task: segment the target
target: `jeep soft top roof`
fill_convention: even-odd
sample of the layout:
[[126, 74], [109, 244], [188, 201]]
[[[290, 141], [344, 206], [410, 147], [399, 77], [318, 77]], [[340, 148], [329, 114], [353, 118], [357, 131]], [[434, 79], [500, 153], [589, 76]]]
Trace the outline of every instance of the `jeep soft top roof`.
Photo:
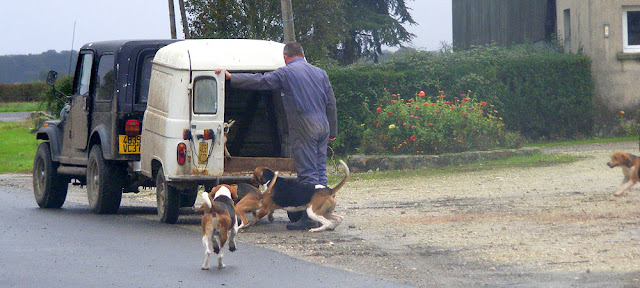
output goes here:
[[186, 40], [168, 45], [158, 50], [152, 63], [180, 70], [212, 70], [217, 68], [221, 68], [233, 71], [267, 71], [274, 70], [285, 65], [283, 57], [283, 52], [284, 44], [272, 41], [245, 39], [196, 39], [192, 40]]
[[138, 50], [140, 46], [147, 47], [151, 47], [156, 46], [159, 48], [167, 45], [182, 40], [168, 39], [157, 39], [155, 40], [119, 40], [101, 41], [88, 43], [81, 47], [81, 49], [90, 49], [95, 51], [100, 54], [107, 52], [130, 52], [135, 49]]

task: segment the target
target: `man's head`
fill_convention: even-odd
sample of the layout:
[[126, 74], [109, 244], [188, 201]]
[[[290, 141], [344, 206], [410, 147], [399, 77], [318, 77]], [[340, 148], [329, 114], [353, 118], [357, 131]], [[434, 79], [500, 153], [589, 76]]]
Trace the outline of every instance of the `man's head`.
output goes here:
[[283, 55], [284, 53], [285, 64], [287, 64], [292, 60], [296, 58], [303, 57], [304, 57], [304, 51], [302, 47], [299, 43], [295, 42], [291, 42], [293, 43], [288, 43], [284, 46]]

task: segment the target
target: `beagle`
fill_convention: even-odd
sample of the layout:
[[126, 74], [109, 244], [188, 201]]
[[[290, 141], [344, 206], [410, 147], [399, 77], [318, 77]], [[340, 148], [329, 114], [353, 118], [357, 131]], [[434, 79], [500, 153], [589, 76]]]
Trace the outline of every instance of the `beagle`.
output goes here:
[[204, 192], [201, 195], [205, 202], [196, 212], [203, 210], [204, 214], [201, 221], [202, 233], [202, 242], [205, 249], [205, 259], [201, 270], [209, 270], [209, 262], [211, 254], [209, 243], [211, 243], [214, 251], [218, 256], [218, 269], [226, 268], [222, 261], [223, 255], [221, 248], [225, 245], [228, 236], [229, 244], [229, 251], [234, 252], [236, 249], [235, 237], [238, 231], [238, 223], [235, 211], [233, 199], [237, 198], [235, 191], [231, 190], [228, 185], [223, 184], [214, 187], [210, 193]]
[[610, 168], [621, 167], [624, 177], [621, 187], [617, 191], [612, 194], [615, 196], [621, 196], [626, 190], [630, 188], [637, 183], [639, 178], [640, 158], [636, 156], [629, 153], [621, 152], [617, 152], [613, 154], [612, 153], [610, 161], [606, 163]]
[[277, 209], [282, 209], [289, 212], [306, 211], [309, 217], [314, 220], [320, 222], [322, 226], [308, 230], [311, 232], [316, 232], [328, 229], [333, 230], [343, 221], [343, 217], [333, 214], [336, 204], [335, 196], [337, 191], [345, 184], [349, 176], [349, 168], [341, 159], [340, 163], [344, 166], [345, 172], [345, 176], [343, 180], [332, 189], [321, 185], [305, 184], [289, 179], [281, 178], [273, 175], [276, 173], [266, 167], [259, 167], [255, 169], [253, 173], [252, 182], [259, 185], [268, 183], [273, 178], [276, 183], [269, 183], [274, 188], [266, 190], [263, 194], [262, 205], [256, 217], [257, 221]]
[[229, 122], [225, 122], [223, 125], [223, 129], [224, 139], [223, 137], [224, 154], [227, 159], [231, 158], [231, 156], [227, 148], [226, 143], [227, 141], [230, 128], [232, 127], [235, 122], [235, 120], [229, 120]]
[[[242, 229], [248, 226], [257, 222], [257, 216], [256, 212], [260, 209], [263, 195], [261, 191], [256, 187], [250, 184], [246, 183], [240, 183], [236, 184], [230, 185], [231, 190], [235, 189], [238, 197], [235, 201], [235, 207], [236, 215], [241, 219], [241, 225], [237, 228]], [[255, 219], [252, 223], [248, 221], [244, 214], [251, 211]], [[273, 216], [271, 213], [268, 217], [269, 221], [273, 221]]]

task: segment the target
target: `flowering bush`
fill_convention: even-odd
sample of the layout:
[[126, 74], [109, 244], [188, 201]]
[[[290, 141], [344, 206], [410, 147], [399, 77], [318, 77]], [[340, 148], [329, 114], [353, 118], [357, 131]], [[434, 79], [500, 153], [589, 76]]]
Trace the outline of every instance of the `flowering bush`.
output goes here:
[[499, 112], [491, 105], [485, 102], [480, 102], [470, 95], [462, 94], [448, 101], [443, 90], [433, 100], [421, 91], [413, 97], [406, 99], [397, 94], [392, 94], [381, 99], [379, 105], [375, 110], [376, 114], [372, 122], [365, 126], [364, 139], [362, 147], [364, 153], [424, 154], [435, 154], [473, 150], [486, 150], [500, 148], [514, 148], [520, 145], [520, 138], [518, 134], [506, 131]]

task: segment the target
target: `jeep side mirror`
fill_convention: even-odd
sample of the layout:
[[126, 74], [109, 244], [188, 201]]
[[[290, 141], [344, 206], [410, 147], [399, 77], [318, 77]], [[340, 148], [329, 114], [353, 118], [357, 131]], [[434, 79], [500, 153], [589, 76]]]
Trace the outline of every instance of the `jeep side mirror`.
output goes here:
[[58, 73], [56, 71], [52, 70], [51, 69], [48, 73], [46, 81], [47, 84], [51, 86], [54, 86], [55, 82], [56, 82]]

